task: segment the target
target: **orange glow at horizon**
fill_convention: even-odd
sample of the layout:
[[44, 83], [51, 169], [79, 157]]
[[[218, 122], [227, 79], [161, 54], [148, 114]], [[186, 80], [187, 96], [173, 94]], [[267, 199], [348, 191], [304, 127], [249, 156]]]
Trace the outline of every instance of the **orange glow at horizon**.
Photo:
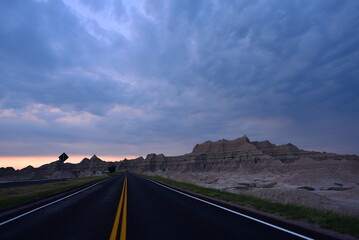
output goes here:
[[[21, 169], [26, 167], [30, 165], [34, 167], [39, 167], [42, 165], [53, 162], [58, 160], [58, 156], [0, 156], [0, 167], [12, 167], [15, 169]], [[138, 156], [131, 155], [117, 156], [104, 156], [98, 155], [96, 156], [104, 161], [120, 161], [126, 158], [129, 159], [134, 159], [138, 157]], [[67, 163], [78, 163], [82, 161], [85, 157], [90, 158], [93, 156], [75, 155], [69, 155], [69, 158], [64, 162]]]

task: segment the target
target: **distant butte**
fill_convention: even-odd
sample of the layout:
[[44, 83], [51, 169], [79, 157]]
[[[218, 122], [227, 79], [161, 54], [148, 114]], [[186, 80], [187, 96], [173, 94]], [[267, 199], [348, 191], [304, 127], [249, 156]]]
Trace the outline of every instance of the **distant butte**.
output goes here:
[[311, 159], [315, 161], [334, 160], [358, 160], [359, 157], [355, 155], [340, 155], [332, 153], [319, 152], [302, 150], [290, 143], [278, 146], [267, 140], [263, 141], [252, 141], [245, 135], [232, 141], [224, 139], [215, 142], [209, 141], [195, 145], [191, 153], [178, 156], [172, 156], [168, 157], [161, 154], [152, 153], [147, 155], [145, 159], [141, 157], [131, 160], [124, 159], [124, 161], [112, 162], [106, 162], [94, 155], [90, 159], [84, 158], [79, 164], [64, 163], [68, 156], [64, 153], [58, 157], [60, 160], [35, 168], [29, 166], [21, 170], [15, 170], [12, 168], [0, 168], [0, 179], [13, 179], [52, 178], [75, 177], [84, 176], [101, 175], [106, 173], [109, 166], [115, 165], [118, 171], [127, 170], [136, 172], [177, 171], [183, 172], [192, 171], [200, 172], [213, 171], [235, 171], [239, 169], [246, 169], [253, 172], [261, 171], [263, 165], [283, 163], [292, 163], [301, 159]]
[[207, 187], [221, 189], [226, 191], [251, 195], [283, 203], [291, 203], [326, 209], [348, 214], [359, 214], [359, 157], [355, 155], [342, 155], [331, 153], [302, 150], [290, 143], [282, 145], [276, 145], [267, 140], [263, 141], [252, 141], [245, 135], [234, 140], [228, 140], [208, 141], [195, 145], [191, 153], [178, 156], [168, 156], [152, 153], [147, 155], [146, 158], [140, 157], [136, 159], [113, 162], [106, 162], [94, 155], [90, 159], [84, 158], [79, 164], [64, 163], [64, 161], [55, 161], [37, 168], [27, 167], [21, 170], [15, 170], [11, 168], [0, 168], [0, 180], [36, 179], [45, 178], [69, 178], [87, 176], [107, 175], [109, 166], [115, 166], [117, 171], [128, 171], [153, 175], [158, 175]]

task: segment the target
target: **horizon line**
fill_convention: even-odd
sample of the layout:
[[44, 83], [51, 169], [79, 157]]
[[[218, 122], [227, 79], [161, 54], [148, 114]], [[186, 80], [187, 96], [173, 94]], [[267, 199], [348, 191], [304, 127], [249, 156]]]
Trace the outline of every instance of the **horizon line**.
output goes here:
[[[31, 166], [36, 168], [49, 163], [59, 160], [58, 156], [52, 155], [41, 156], [33, 155], [29, 155], [27, 156], [0, 156], [0, 168], [12, 167], [17, 170], [23, 169], [28, 166]], [[107, 162], [120, 161], [127, 159], [134, 159], [140, 157], [136, 155], [102, 155], [94, 154], [89, 157], [87, 155], [83, 155], [77, 154], [79, 155], [69, 155], [69, 158], [64, 163], [73, 163], [75, 164], [81, 162], [85, 158], [90, 158], [95, 155], [102, 160]]]

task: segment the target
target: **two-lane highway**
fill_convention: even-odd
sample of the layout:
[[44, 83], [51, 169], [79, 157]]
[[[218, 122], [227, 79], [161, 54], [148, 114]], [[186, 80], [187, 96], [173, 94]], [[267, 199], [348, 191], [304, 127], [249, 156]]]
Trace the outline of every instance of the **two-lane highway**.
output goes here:
[[280, 239], [310, 239], [309, 237], [254, 219], [250, 219], [230, 210], [194, 198], [133, 174], [122, 174], [122, 175], [106, 180], [86, 190], [26, 215], [4, 224], [0, 223], [0, 239], [127, 239], [131, 240], [142, 239]]

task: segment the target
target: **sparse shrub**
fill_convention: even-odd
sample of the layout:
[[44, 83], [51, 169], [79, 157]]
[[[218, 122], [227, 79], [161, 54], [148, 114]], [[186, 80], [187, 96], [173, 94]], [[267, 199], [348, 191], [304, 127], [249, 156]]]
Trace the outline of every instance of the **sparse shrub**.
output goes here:
[[301, 186], [303, 187], [298, 187], [298, 189], [301, 189], [309, 191], [314, 191], [315, 189], [315, 188], [307, 186]]
[[108, 167], [108, 169], [110, 173], [114, 173], [116, 170], [116, 166], [112, 165], [113, 166]]

